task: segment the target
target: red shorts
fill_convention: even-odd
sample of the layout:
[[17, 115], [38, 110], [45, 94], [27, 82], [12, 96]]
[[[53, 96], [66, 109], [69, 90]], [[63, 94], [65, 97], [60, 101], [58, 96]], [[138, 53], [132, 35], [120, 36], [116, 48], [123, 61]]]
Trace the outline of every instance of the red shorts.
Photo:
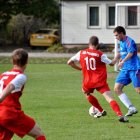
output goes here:
[[82, 91], [86, 93], [93, 93], [94, 89], [95, 89], [102, 94], [107, 91], [110, 91], [110, 89], [107, 83], [103, 85], [103, 86], [95, 88], [89, 88], [84, 86], [82, 87]]
[[2, 106], [1, 108], [0, 106], [0, 140], [10, 140], [12, 137], [14, 133], [18, 135], [19, 137], [23, 137], [25, 135], [29, 133], [34, 126], [35, 125], [35, 121], [30, 117], [25, 114], [24, 113], [23, 111], [14, 109], [15, 108]]

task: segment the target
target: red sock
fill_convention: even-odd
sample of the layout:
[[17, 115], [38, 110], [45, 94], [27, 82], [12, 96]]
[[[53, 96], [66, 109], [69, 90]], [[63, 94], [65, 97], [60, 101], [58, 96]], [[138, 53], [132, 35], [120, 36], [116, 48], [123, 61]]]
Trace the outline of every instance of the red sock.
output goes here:
[[37, 140], [46, 140], [45, 136], [40, 136], [35, 139]]
[[91, 96], [93, 95], [88, 95], [87, 98], [88, 101], [101, 112], [103, 111], [103, 109], [96, 98], [97, 97]]
[[110, 102], [110, 105], [113, 110], [116, 114], [118, 116], [122, 116], [122, 113], [118, 104], [115, 100], [114, 100]]

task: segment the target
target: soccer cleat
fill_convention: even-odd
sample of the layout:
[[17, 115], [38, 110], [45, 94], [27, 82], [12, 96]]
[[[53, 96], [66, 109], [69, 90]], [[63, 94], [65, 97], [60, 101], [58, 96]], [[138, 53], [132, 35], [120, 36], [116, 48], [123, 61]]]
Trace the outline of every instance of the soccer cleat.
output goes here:
[[124, 116], [133, 116], [131, 115], [135, 114], [139, 112], [134, 108], [135, 109], [129, 109], [126, 115]]
[[128, 117], [122, 116], [120, 116], [119, 119], [120, 122], [125, 122], [123, 123], [128, 122], [130, 121], [126, 118]]
[[102, 116], [106, 116], [107, 114], [107, 113], [104, 109], [102, 112]]
[[103, 116], [106, 116], [107, 114], [108, 113], [104, 110], [101, 112], [99, 112], [94, 115], [94, 118], [99, 118]]

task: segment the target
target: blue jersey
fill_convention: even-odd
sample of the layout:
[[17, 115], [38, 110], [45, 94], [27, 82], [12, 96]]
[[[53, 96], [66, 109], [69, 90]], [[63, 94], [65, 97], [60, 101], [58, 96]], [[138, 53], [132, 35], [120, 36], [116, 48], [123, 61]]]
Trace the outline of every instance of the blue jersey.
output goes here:
[[120, 41], [120, 50], [121, 58], [124, 59], [126, 57], [128, 53], [133, 53], [133, 56], [131, 58], [124, 62], [124, 64], [122, 68], [122, 70], [136, 70], [140, 69], [140, 63], [137, 53], [137, 48], [136, 44], [134, 40], [127, 36], [126, 35], [126, 39], [122, 41]]

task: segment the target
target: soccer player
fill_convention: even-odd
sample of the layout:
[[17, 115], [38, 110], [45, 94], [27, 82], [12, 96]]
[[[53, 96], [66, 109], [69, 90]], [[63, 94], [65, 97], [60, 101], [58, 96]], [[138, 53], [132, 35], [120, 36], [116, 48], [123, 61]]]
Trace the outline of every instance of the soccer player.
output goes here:
[[28, 135], [32, 137], [36, 140], [46, 140], [44, 133], [42, 131], [34, 119], [27, 115], [22, 111], [21, 105], [19, 100], [22, 94], [23, 89], [27, 79], [25, 73], [24, 75], [24, 71], [26, 68], [28, 60], [28, 53], [23, 49], [15, 49], [17, 50], [13, 51], [12, 58], [13, 67], [12, 70], [7, 71], [0, 75], [0, 140], [11, 140], [11, 139], [13, 136], [15, 134], [22, 138], [23, 137], [26, 135]]
[[114, 62], [120, 59], [118, 66], [121, 70], [120, 70], [119, 74], [116, 79], [114, 89], [122, 103], [128, 108], [128, 111], [126, 115], [124, 116], [132, 116], [132, 115], [137, 113], [138, 112], [136, 108], [136, 107], [133, 106], [130, 100], [129, 100], [127, 96], [123, 91], [124, 86], [126, 86], [132, 82], [134, 89], [135, 87], [136, 92], [140, 94], [140, 78], [138, 78], [140, 75], [139, 71], [140, 67], [140, 64], [139, 59], [137, 53], [137, 47], [135, 41], [131, 38], [127, 36], [126, 37], [126, 32], [124, 28], [125, 27], [119, 26], [115, 28], [113, 32], [116, 39], [120, 41], [120, 49], [115, 59], [114, 58]]
[[[106, 111], [103, 110], [96, 97], [91, 94], [95, 89], [102, 94], [110, 105], [112, 109], [116, 114], [119, 118], [119, 121], [122, 122], [126, 122], [128, 121], [126, 117], [123, 116], [119, 106], [115, 100], [114, 100], [111, 92], [107, 82], [107, 77], [106, 64], [114, 65], [113, 64], [115, 63], [111, 61], [111, 60], [107, 58], [107, 56], [100, 51], [98, 50], [99, 42], [98, 38], [96, 36], [92, 36], [89, 41], [89, 47], [86, 49], [80, 51], [68, 60], [68, 65], [69, 65], [73, 68], [81, 71], [82, 69], [83, 77], [83, 82], [82, 89], [89, 103], [90, 103], [100, 111], [95, 115], [93, 116], [98, 118], [106, 115]], [[80, 64], [79, 66], [76, 62], [79, 62]]]

